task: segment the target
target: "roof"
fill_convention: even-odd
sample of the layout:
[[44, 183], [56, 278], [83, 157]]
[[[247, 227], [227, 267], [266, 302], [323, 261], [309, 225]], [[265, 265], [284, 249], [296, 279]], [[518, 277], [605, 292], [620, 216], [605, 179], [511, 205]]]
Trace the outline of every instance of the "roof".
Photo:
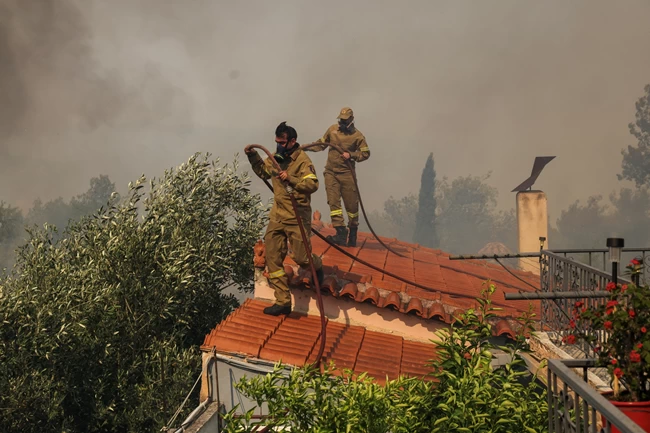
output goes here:
[[[322, 259], [325, 278], [322, 290], [335, 297], [347, 298], [361, 303], [368, 302], [379, 308], [388, 308], [407, 314], [414, 314], [425, 319], [436, 319], [450, 324], [456, 315], [477, 306], [476, 299], [481, 296], [486, 280], [491, 280], [498, 289], [491, 299], [494, 305], [502, 309], [494, 313], [502, 319], [495, 323], [495, 335], [503, 334], [514, 337], [519, 326], [515, 320], [529, 310], [530, 301], [505, 301], [503, 293], [534, 292], [539, 286], [539, 275], [514, 269], [505, 269], [500, 265], [482, 260], [449, 260], [450, 255], [442, 251], [400, 241], [394, 238], [379, 237], [388, 246], [405, 257], [398, 256], [388, 251], [370, 234], [359, 232], [356, 248], [344, 247], [345, 251], [364, 261], [404, 279], [428, 288], [420, 288], [373, 269], [343, 254], [316, 236], [311, 235], [312, 251]], [[288, 255], [285, 261], [285, 269], [295, 287], [310, 289], [308, 279], [296, 274], [298, 267]], [[316, 212], [312, 226], [325, 236], [336, 234], [334, 229], [323, 224]], [[258, 245], [256, 267], [264, 268], [263, 252], [259, 252], [264, 245]], [[540, 313], [540, 304], [534, 301], [532, 308], [538, 318]]]
[[513, 254], [503, 243], [497, 242], [490, 242], [484, 246], [480, 251], [479, 249], [478, 255], [502, 255]]
[[[477, 307], [476, 299], [480, 294], [486, 280], [492, 280], [500, 290], [492, 298], [493, 304], [502, 308], [492, 326], [494, 336], [515, 337], [519, 327], [515, 319], [528, 309], [527, 301], [505, 301], [502, 294], [523, 291], [534, 291], [539, 284], [539, 277], [529, 272], [506, 270], [502, 266], [479, 260], [449, 260], [449, 253], [388, 238], [380, 239], [405, 257], [398, 256], [388, 251], [370, 234], [358, 233], [357, 248], [345, 248], [354, 258], [347, 257], [316, 236], [311, 237], [313, 252], [322, 258], [325, 277], [322, 290], [339, 308], [349, 302], [370, 305], [379, 309], [391, 309], [382, 315], [415, 316], [421, 323], [432, 324], [452, 323], [458, 314]], [[263, 314], [262, 309], [272, 303], [259, 299], [249, 299], [206, 336], [202, 349], [237, 355], [245, 358], [301, 366], [314, 361], [320, 345], [321, 324], [318, 314], [299, 314], [294, 312], [287, 316], [274, 317]], [[327, 319], [325, 361], [333, 360], [339, 368], [348, 368], [358, 373], [366, 372], [380, 382], [400, 376], [424, 377], [430, 370], [426, 365], [435, 355], [435, 343], [416, 341], [415, 328], [407, 326], [407, 334], [395, 330], [394, 318], [388, 318], [380, 329], [349, 320]], [[289, 255], [285, 261], [285, 269], [294, 288], [303, 289], [305, 295], [314, 297], [308, 279], [303, 276]], [[265, 269], [264, 242], [255, 244], [254, 267]], [[323, 224], [317, 211], [312, 226], [325, 236], [336, 233], [334, 229]], [[427, 290], [363, 265], [359, 260], [365, 261], [380, 269], [427, 288]], [[351, 315], [354, 310], [341, 308]], [[539, 303], [534, 303], [535, 310], [539, 310]]]
[[[276, 362], [281, 361], [285, 364], [299, 367], [314, 362], [320, 346], [321, 323], [319, 317], [295, 313], [285, 316], [276, 317], [263, 314], [261, 310], [272, 303], [254, 299], [248, 299], [206, 336], [201, 350], [210, 350], [214, 347], [220, 353], [233, 354], [246, 358]], [[435, 358], [435, 344], [411, 341], [399, 336], [369, 330], [361, 326], [355, 326], [326, 320], [326, 344], [322, 361], [326, 363], [332, 360], [339, 369], [349, 369], [357, 373], [366, 372], [378, 382], [384, 384], [386, 376], [392, 380], [400, 376], [418, 377], [431, 380], [431, 376], [426, 375], [432, 370], [426, 365], [430, 359]]]

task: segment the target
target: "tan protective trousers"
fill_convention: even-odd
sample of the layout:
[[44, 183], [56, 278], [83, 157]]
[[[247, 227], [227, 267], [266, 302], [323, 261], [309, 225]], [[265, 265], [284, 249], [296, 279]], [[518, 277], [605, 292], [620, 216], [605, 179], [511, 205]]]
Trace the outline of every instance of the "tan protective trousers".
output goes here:
[[[276, 304], [283, 306], [291, 306], [291, 301], [290, 290], [288, 284], [288, 277], [284, 270], [284, 261], [288, 252], [287, 240], [289, 242], [292, 252], [291, 258], [304, 270], [312, 271], [310, 269], [307, 251], [312, 249], [308, 238], [311, 234], [311, 223], [303, 221], [305, 233], [307, 236], [308, 243], [307, 247], [303, 242], [299, 226], [297, 225], [287, 225], [280, 223], [270, 221], [264, 238], [266, 254], [266, 259], [269, 276], [269, 282], [275, 293]], [[315, 270], [322, 269], [322, 262], [319, 256], [312, 254]]]
[[348, 216], [348, 223], [350, 227], [357, 227], [359, 224], [359, 200], [353, 177], [351, 172], [343, 173], [336, 173], [326, 170], [324, 173], [324, 177], [328, 204], [330, 208], [330, 216], [333, 227], [345, 227], [345, 222], [341, 205], [341, 198], [343, 199], [343, 203]]

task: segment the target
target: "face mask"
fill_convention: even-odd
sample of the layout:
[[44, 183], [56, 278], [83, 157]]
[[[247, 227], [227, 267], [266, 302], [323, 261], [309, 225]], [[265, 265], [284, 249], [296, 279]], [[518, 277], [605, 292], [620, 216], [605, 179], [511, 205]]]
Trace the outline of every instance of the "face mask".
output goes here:
[[276, 143], [276, 153], [279, 154], [285, 154], [287, 153], [287, 149], [280, 144], [281, 143]]
[[292, 153], [293, 149], [287, 149], [281, 144], [276, 142], [276, 152], [274, 156], [274, 157], [278, 163], [280, 163], [285, 160]]
[[342, 130], [346, 130], [348, 131], [352, 129], [354, 124], [354, 120], [352, 119], [343, 120], [345, 119], [339, 119], [339, 128]]

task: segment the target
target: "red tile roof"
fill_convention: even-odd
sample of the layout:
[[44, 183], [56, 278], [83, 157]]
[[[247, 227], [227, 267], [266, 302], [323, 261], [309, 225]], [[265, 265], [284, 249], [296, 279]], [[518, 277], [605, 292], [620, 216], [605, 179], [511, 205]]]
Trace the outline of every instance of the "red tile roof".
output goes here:
[[[407, 280], [428, 288], [423, 289], [382, 273], [346, 256], [316, 236], [311, 237], [313, 252], [322, 258], [325, 277], [323, 290], [328, 294], [351, 299], [361, 303], [368, 302], [380, 308], [389, 308], [407, 314], [414, 314], [425, 319], [437, 319], [450, 324], [457, 314], [477, 306], [475, 299], [479, 296], [486, 280], [491, 280], [498, 288], [492, 299], [494, 305], [500, 308], [495, 314], [507, 320], [494, 329], [496, 335], [515, 336], [518, 326], [513, 320], [528, 310], [530, 301], [504, 301], [503, 293], [532, 292], [539, 287], [539, 276], [514, 269], [509, 272], [499, 265], [481, 260], [449, 260], [449, 253], [384, 237], [380, 239], [391, 248], [407, 257], [400, 257], [386, 250], [371, 234], [359, 233], [356, 248], [344, 247], [346, 251], [358, 258]], [[288, 255], [284, 267], [294, 286], [309, 290], [309, 280], [293, 271], [298, 269], [294, 261]], [[334, 228], [327, 227], [319, 221], [314, 221], [313, 225], [324, 236], [335, 234]], [[532, 302], [533, 310], [539, 318], [539, 302]], [[263, 268], [265, 262], [261, 260], [256, 267]], [[256, 246], [258, 254], [261, 248], [261, 244]]]
[[[512, 270], [514, 276], [498, 265], [476, 260], [452, 261], [445, 252], [382, 237], [383, 242], [407, 257], [401, 257], [389, 252], [369, 234], [359, 232], [357, 248], [344, 248], [356, 258], [349, 258], [316, 236], [311, 236], [313, 251], [323, 259], [325, 278], [323, 290], [325, 294], [417, 316], [424, 320], [437, 320], [450, 324], [458, 314], [475, 307], [485, 280], [492, 279], [500, 291], [493, 296], [493, 304], [502, 308], [493, 324], [493, 335], [515, 336], [518, 326], [513, 319], [529, 309], [526, 301], [505, 301], [502, 294], [523, 291], [531, 292], [539, 285], [539, 277], [530, 273]], [[313, 315], [301, 315], [294, 312], [288, 316], [275, 317], [264, 315], [261, 310], [271, 303], [249, 299], [206, 336], [202, 350], [210, 350], [214, 347], [220, 352], [275, 362], [282, 360], [285, 364], [301, 366], [314, 361], [320, 345], [320, 317]], [[333, 360], [339, 368], [348, 368], [358, 373], [365, 372], [382, 383], [387, 375], [391, 380], [401, 375], [422, 377], [430, 371], [426, 364], [435, 354], [435, 344], [411, 341], [397, 335], [368, 330], [363, 326], [354, 326], [327, 320], [325, 362]], [[295, 274], [298, 268], [288, 256], [284, 265], [294, 287], [310, 290], [309, 280]], [[356, 257], [400, 277], [430, 289], [424, 289], [384, 274], [359, 262]], [[255, 266], [262, 269], [265, 265], [263, 242], [255, 246]], [[326, 236], [335, 233], [334, 229], [325, 226], [319, 221], [314, 221], [313, 226]], [[534, 303], [535, 310], [539, 315], [539, 303]]]
[[[214, 347], [218, 352], [274, 362], [281, 361], [287, 365], [300, 366], [314, 362], [320, 346], [321, 323], [319, 317], [292, 313], [288, 316], [273, 317], [262, 313], [262, 309], [272, 303], [248, 298], [243, 304], [206, 336], [201, 350], [210, 350]], [[385, 383], [385, 378], [396, 379], [399, 375], [429, 379], [426, 375], [432, 370], [426, 365], [435, 355], [435, 344], [407, 340], [399, 336], [372, 331], [360, 326], [352, 326], [327, 320], [326, 341], [323, 362], [333, 361], [339, 369], [349, 369], [359, 374], [365, 372], [380, 383]]]

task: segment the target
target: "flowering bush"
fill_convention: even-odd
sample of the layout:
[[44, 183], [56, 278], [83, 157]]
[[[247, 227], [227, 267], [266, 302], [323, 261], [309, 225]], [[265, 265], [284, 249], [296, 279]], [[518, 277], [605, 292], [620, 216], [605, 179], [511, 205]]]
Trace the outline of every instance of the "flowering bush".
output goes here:
[[[650, 401], [650, 332], [650, 289], [633, 284], [625, 285], [610, 283], [605, 287], [610, 294], [606, 302], [590, 309], [582, 301], [576, 302], [574, 310], [574, 318], [569, 325], [575, 332], [565, 338], [565, 342], [572, 344], [579, 338], [588, 342], [597, 354], [599, 365], [607, 368], [612, 376], [614, 395], [614, 399], [624, 401]], [[639, 259], [635, 259], [627, 266], [631, 272], [638, 271], [641, 265]], [[628, 391], [619, 395], [618, 391], [619, 383]], [[586, 329], [591, 330], [591, 337], [580, 331]], [[600, 339], [593, 335], [600, 335]]]
[[642, 271], [643, 265], [643, 259], [634, 258], [630, 262], [626, 267], [626, 275], [629, 275], [631, 277], [631, 281], [637, 285], [639, 284], [639, 279]]

